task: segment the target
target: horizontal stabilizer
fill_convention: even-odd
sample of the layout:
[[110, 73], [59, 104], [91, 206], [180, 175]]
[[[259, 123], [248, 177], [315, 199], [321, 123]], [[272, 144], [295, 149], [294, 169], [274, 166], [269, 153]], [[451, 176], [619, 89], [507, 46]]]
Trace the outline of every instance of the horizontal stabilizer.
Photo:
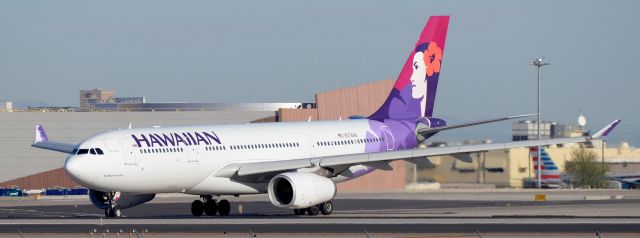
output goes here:
[[417, 133], [422, 135], [427, 134], [435, 133], [443, 130], [447, 130], [460, 128], [465, 127], [478, 125], [496, 122], [515, 119], [520, 118], [532, 116], [537, 114], [525, 114], [523, 115], [512, 116], [506, 117], [498, 118], [487, 120], [472, 122], [453, 125], [439, 127], [431, 128], [423, 128], [418, 130]]

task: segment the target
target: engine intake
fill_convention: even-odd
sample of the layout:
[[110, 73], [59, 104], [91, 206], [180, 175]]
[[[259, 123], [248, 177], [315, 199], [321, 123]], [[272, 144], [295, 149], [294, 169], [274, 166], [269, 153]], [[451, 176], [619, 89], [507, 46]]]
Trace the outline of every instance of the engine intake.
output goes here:
[[292, 208], [294, 209], [305, 208], [331, 200], [336, 195], [336, 187], [333, 181], [325, 177], [313, 173], [295, 172], [288, 172], [274, 176], [268, 185], [268, 192], [271, 203], [276, 206], [284, 208]]

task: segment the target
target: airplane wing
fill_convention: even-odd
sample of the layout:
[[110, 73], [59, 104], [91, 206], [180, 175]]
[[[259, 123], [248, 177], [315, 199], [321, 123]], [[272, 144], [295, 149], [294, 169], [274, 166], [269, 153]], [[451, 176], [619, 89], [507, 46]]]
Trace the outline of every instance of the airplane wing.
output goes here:
[[[280, 173], [305, 168], [312, 168], [316, 167], [323, 168], [330, 172], [335, 176], [349, 167], [355, 165], [364, 165], [379, 168], [390, 168], [387, 163], [396, 160], [405, 160], [412, 163], [428, 163], [427, 157], [431, 156], [450, 155], [455, 157], [468, 158], [469, 153], [479, 152], [502, 149], [537, 146], [556, 144], [579, 143], [584, 143], [593, 138], [589, 137], [575, 137], [571, 138], [564, 138], [541, 140], [535, 140], [469, 145], [426, 148], [420, 148], [409, 150], [389, 151], [385, 152], [367, 153], [299, 159], [280, 161], [271, 161], [236, 164], [231, 164], [219, 170], [214, 176], [227, 177], [235, 180], [249, 182], [268, 182], [271, 177]], [[619, 123], [615, 121], [602, 130], [609, 131]]]
[[[229, 168], [220, 170], [225, 171], [225, 175], [240, 176], [248, 176], [276, 172], [281, 172], [303, 168], [321, 167], [336, 171], [334, 169], [354, 165], [368, 165], [380, 162], [388, 162], [396, 160], [404, 160], [425, 159], [430, 156], [449, 155], [465, 154], [492, 150], [543, 145], [571, 143], [583, 143], [587, 141], [587, 137], [577, 137], [573, 138], [567, 138], [543, 140], [519, 141], [515, 142], [469, 145], [427, 148], [371, 153], [365, 153], [345, 155], [278, 161], [258, 162], [242, 164], [234, 164], [226, 167], [234, 167], [235, 173], [230, 173]], [[221, 173], [217, 173], [216, 176], [224, 175]]]
[[44, 129], [41, 125], [37, 125], [36, 130], [35, 141], [31, 146], [33, 147], [50, 150], [66, 153], [70, 153], [78, 146], [75, 144], [60, 142], [49, 141]]

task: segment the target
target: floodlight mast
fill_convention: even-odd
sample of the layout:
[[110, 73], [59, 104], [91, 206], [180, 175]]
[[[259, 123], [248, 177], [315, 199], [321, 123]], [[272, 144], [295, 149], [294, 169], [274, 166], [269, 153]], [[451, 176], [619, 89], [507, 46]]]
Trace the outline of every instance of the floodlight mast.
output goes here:
[[[541, 89], [540, 85], [541, 81], [541, 70], [543, 66], [550, 65], [546, 62], [544, 62], [544, 58], [538, 58], [529, 64], [537, 67], [537, 90], [538, 94], [537, 103], [537, 139], [540, 140], [541, 138], [541, 115], [540, 111], [541, 93]], [[541, 146], [537, 146], [537, 188], [541, 188], [542, 184], [541, 183], [542, 166], [541, 165], [542, 161], [541, 160]]]

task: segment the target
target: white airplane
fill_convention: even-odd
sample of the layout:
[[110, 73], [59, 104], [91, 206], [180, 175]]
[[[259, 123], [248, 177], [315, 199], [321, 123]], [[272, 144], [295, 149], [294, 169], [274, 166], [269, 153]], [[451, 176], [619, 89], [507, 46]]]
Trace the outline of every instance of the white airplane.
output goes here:
[[[278, 207], [293, 209], [295, 214], [330, 214], [333, 210], [332, 200], [336, 193], [336, 183], [360, 177], [376, 169], [390, 170], [389, 161], [402, 160], [418, 164], [429, 164], [428, 156], [451, 155], [458, 159], [469, 161], [468, 153], [497, 149], [568, 143], [580, 143], [591, 139], [584, 137], [419, 149], [419, 144], [439, 131], [528, 116], [524, 115], [447, 126], [444, 120], [432, 117], [436, 88], [441, 68], [442, 57], [449, 20], [449, 16], [434, 16], [429, 19], [402, 70], [388, 98], [378, 110], [368, 117], [336, 121], [291, 122], [128, 129], [108, 131], [91, 137], [77, 144], [67, 144], [49, 140], [41, 125], [36, 126], [36, 140], [32, 146], [62, 152], [69, 154], [64, 166], [66, 172], [76, 182], [90, 189], [90, 199], [95, 206], [105, 210], [106, 217], [120, 217], [123, 209], [150, 201], [158, 193], [182, 193], [200, 195], [202, 199], [192, 202], [191, 211], [194, 216], [219, 214], [225, 216], [231, 212], [228, 200], [215, 200], [214, 196], [268, 193], [271, 203]], [[609, 131], [618, 123], [614, 122], [603, 129]]]

